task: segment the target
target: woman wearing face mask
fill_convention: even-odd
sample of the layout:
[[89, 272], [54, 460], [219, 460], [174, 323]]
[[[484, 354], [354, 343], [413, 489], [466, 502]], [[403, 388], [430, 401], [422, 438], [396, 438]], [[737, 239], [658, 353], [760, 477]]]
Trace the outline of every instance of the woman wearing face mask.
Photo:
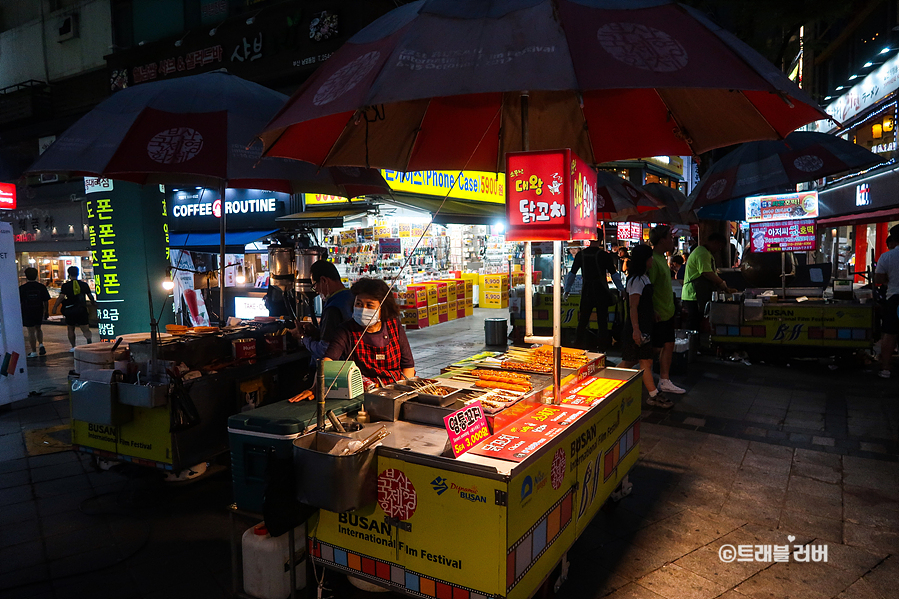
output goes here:
[[[399, 308], [387, 284], [380, 279], [362, 278], [351, 286], [350, 291], [355, 298], [352, 319], [345, 322], [338, 328], [335, 336], [326, 350], [323, 360], [352, 360], [360, 369], [362, 375], [383, 385], [415, 376], [414, 359], [403, 327], [399, 322]], [[289, 400], [294, 402], [313, 398], [312, 390], [307, 390]]]

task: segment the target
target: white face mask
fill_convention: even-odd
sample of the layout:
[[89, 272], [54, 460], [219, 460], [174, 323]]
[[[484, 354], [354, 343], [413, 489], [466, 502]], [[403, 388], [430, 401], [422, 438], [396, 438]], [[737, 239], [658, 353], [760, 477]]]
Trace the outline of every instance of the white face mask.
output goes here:
[[365, 327], [379, 322], [379, 309], [373, 309], [358, 307], [355, 307], [353, 316], [355, 321], [360, 325]]

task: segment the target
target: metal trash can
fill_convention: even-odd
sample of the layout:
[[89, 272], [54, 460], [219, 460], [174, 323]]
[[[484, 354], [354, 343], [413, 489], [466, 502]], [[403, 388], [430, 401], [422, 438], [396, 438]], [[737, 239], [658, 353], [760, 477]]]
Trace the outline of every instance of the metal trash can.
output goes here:
[[507, 346], [508, 328], [507, 319], [503, 318], [487, 318], [485, 321], [485, 344], [488, 346]]

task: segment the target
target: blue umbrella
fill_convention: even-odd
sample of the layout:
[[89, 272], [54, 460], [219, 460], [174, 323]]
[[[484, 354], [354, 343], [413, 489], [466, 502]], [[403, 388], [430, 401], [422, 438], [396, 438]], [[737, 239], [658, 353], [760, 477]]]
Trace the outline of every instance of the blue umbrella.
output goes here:
[[858, 145], [831, 134], [803, 131], [795, 131], [780, 141], [757, 141], [744, 143], [714, 164], [691, 194], [691, 208], [697, 208], [734, 199], [772, 191], [781, 192], [789, 189], [800, 183], [811, 181], [842, 172], [874, 165], [886, 160]]

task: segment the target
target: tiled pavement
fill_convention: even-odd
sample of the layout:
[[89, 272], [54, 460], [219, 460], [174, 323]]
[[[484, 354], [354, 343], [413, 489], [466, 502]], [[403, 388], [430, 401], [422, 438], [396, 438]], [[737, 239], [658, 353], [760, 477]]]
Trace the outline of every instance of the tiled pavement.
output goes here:
[[[899, 576], [899, 465], [896, 461], [899, 385], [862, 371], [830, 371], [817, 364], [795, 364], [790, 368], [705, 360], [676, 380], [690, 389], [671, 412], [645, 411], [642, 429], [642, 457], [632, 474], [633, 494], [600, 513], [569, 554], [571, 569], [561, 597], [774, 599], [787, 598], [893, 599]], [[70, 452], [26, 458], [22, 432], [63, 423], [68, 416], [68, 398], [59, 395], [71, 364], [62, 327], [47, 327], [48, 357], [30, 361], [32, 389], [45, 391], [0, 413], [0, 597], [60, 598], [228, 597], [230, 588], [229, 521], [225, 508], [230, 501], [230, 481], [227, 471], [185, 486], [165, 486], [151, 471], [97, 472], [85, 458]], [[434, 375], [443, 365], [483, 349], [483, 318], [497, 313], [483, 310], [474, 317], [409, 333], [419, 371]], [[784, 545], [791, 534], [796, 544], [828, 545], [828, 563], [721, 562], [717, 553], [722, 545]]]

